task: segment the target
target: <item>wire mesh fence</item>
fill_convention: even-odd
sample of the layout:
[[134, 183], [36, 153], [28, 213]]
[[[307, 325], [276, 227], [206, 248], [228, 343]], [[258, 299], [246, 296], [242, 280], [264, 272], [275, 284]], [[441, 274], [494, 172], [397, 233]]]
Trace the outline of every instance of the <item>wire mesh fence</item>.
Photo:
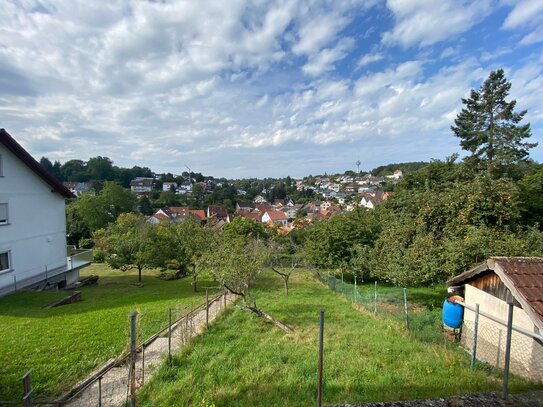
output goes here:
[[471, 369], [475, 368], [477, 364], [491, 371], [497, 368], [503, 370], [503, 399], [507, 398], [509, 372], [535, 382], [543, 382], [543, 336], [520, 326], [514, 325], [513, 304], [509, 305], [510, 309], [510, 317], [505, 321], [480, 311], [478, 306], [460, 303], [465, 309], [465, 313], [461, 329], [449, 329], [443, 325], [441, 306], [426, 306], [410, 299], [409, 290], [404, 288], [381, 286], [377, 283], [360, 285], [348, 283], [332, 275], [320, 275], [319, 279], [332, 290], [337, 292], [361, 308], [364, 312], [371, 313], [383, 319], [389, 319], [405, 325], [411, 336], [419, 340], [431, 342], [457, 342], [471, 354]]
[[[473, 314], [467, 309], [462, 328], [461, 345], [473, 355], [473, 368], [477, 362], [482, 362], [489, 366], [501, 369], [506, 368], [507, 338], [507, 326], [481, 315], [476, 322]], [[533, 381], [543, 381], [543, 341], [537, 338], [537, 335], [531, 336], [523, 332], [517, 331], [513, 328], [511, 333], [509, 367], [509, 372]]]
[[206, 293], [204, 301], [180, 304], [162, 310], [135, 312], [127, 319], [127, 332], [130, 332], [130, 337], [124, 350], [120, 356], [109, 361], [77, 384], [68, 392], [55, 400], [40, 400], [34, 393], [31, 378], [34, 373], [31, 368], [22, 380], [21, 400], [0, 400], [0, 405], [14, 405], [27, 406], [40, 405], [63, 406], [109, 406], [130, 405], [138, 389], [142, 387], [153, 372], [165, 358], [170, 359], [173, 352], [186, 344], [205, 329], [210, 321], [226, 308], [226, 303], [235, 301], [235, 296], [221, 291], [218, 295], [215, 289], [212, 296]]
[[409, 289], [397, 287], [383, 286], [376, 282], [369, 284], [357, 284], [355, 279], [354, 284], [332, 275], [320, 275], [321, 281], [334, 291], [339, 293], [367, 312], [383, 318], [394, 320], [404, 325], [414, 337], [424, 341], [433, 342], [441, 342], [446, 341], [442, 333], [441, 309], [432, 305], [424, 306], [412, 300]]

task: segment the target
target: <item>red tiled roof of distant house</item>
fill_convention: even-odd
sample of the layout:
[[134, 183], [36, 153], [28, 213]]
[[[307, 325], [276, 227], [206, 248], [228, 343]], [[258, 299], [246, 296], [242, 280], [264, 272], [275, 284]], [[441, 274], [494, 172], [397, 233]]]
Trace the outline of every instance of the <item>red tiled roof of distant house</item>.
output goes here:
[[255, 210], [257, 210], [263, 213], [268, 211], [272, 210], [272, 209], [271, 205], [267, 204], [256, 204], [255, 206]]
[[272, 221], [284, 221], [288, 220], [288, 219], [285, 213], [281, 211], [268, 211], [266, 212]]
[[170, 220], [172, 219], [168, 216], [162, 213], [156, 213], [152, 216], [155, 218], [161, 220]]
[[190, 213], [194, 215], [200, 219], [202, 221], [206, 219], [205, 211], [203, 210], [190, 210]]

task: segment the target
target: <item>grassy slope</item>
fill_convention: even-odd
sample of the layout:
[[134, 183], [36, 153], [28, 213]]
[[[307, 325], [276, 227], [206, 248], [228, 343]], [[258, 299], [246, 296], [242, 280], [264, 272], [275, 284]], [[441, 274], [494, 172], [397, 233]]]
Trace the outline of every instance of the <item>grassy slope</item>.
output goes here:
[[[162, 366], [159, 372], [140, 394], [140, 406], [183, 406], [187, 405], [248, 406], [305, 406], [314, 404], [316, 397], [319, 308], [326, 309], [325, 319], [324, 400], [326, 404], [333, 403], [396, 400], [443, 396], [500, 389], [500, 381], [481, 370], [470, 372], [468, 354], [450, 345], [422, 343], [409, 337], [403, 329], [403, 324], [390, 320], [382, 320], [354, 310], [350, 303], [313, 280], [307, 272], [293, 276], [289, 298], [284, 298], [280, 279], [276, 275], [264, 273], [255, 294], [260, 306], [271, 314], [294, 328], [296, 333], [287, 335], [263, 320], [237, 308], [230, 311], [191, 346], [175, 357], [173, 367]], [[512, 382], [512, 389], [521, 390], [534, 386], [514, 378]]]
[[[22, 392], [21, 378], [28, 368], [33, 368], [32, 379], [36, 394], [41, 397], [51, 397], [67, 389], [97, 366], [118, 355], [127, 347], [129, 338], [129, 312], [136, 310], [140, 313], [138, 328], [140, 339], [145, 338], [167, 325], [169, 306], [179, 314], [205, 301], [203, 291], [193, 294], [189, 279], [173, 281], [164, 281], [156, 278], [158, 272], [150, 271], [144, 272], [143, 280], [144, 288], [132, 284], [138, 280], [135, 272], [124, 273], [110, 269], [104, 265], [94, 265], [83, 270], [82, 275], [97, 274], [101, 277], [97, 285], [82, 287], [82, 301], [74, 304], [48, 309], [42, 309], [48, 304], [70, 293], [65, 292], [53, 293], [21, 292], [0, 299], [0, 364], [2, 371], [0, 378], [0, 400], [18, 398]], [[201, 287], [217, 285], [203, 279]]]

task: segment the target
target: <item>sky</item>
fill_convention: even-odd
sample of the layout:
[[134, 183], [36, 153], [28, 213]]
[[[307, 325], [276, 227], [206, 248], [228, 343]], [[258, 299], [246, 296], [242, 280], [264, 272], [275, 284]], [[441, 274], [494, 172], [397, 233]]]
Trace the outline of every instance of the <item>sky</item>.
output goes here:
[[532, 141], [540, 144], [530, 152], [533, 159], [543, 162], [543, 0], [253, 0], [144, 1], [0, 0], [0, 124], [36, 158], [64, 161], [105, 155], [121, 167], [146, 166], [157, 172], [181, 173], [187, 168], [210, 176], [232, 178], [302, 176], [355, 170], [358, 159], [362, 171], [389, 163], [443, 159], [462, 150], [450, 128], [471, 88], [477, 89], [492, 70], [503, 68], [512, 85], [510, 97], [516, 99], [519, 110], [528, 109], [525, 121], [532, 123]]

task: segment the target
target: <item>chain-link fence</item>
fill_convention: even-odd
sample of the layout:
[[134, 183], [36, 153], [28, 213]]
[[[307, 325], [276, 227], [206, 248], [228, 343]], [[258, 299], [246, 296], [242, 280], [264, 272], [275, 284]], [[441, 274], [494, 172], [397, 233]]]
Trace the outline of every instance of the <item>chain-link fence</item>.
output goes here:
[[477, 361], [483, 362], [490, 366], [502, 369], [509, 368], [510, 372], [534, 381], [543, 381], [543, 337], [522, 327], [515, 324], [514, 316], [511, 319], [510, 340], [508, 336], [508, 321], [502, 320], [484, 312], [478, 311], [479, 307], [468, 304], [462, 304], [465, 308], [465, 314], [462, 328], [461, 345], [472, 354], [472, 368], [474, 368]]
[[[118, 358], [111, 360], [77, 384], [67, 393], [55, 400], [41, 400], [34, 397], [31, 380], [32, 368], [22, 377], [22, 398], [18, 400], [0, 401], [0, 405], [13, 405], [26, 406], [43, 405], [81, 407], [135, 405], [136, 391], [142, 387], [165, 357], [171, 359], [172, 353], [186, 344], [205, 329], [227, 305], [235, 300], [235, 296], [224, 292], [217, 294], [215, 289], [212, 297], [206, 291], [206, 298], [203, 303], [181, 304], [159, 311], [133, 312], [127, 322], [127, 329], [130, 333], [130, 338], [124, 351]], [[148, 326], [158, 326], [162, 328], [150, 336]]]
[[503, 397], [507, 398], [507, 391], [509, 372], [537, 382], [543, 382], [543, 336], [530, 330], [514, 324], [513, 305], [510, 305], [510, 315], [507, 321], [478, 310], [479, 306], [456, 302], [465, 308], [465, 313], [462, 328], [454, 330], [445, 328], [442, 321], [442, 307], [434, 302], [411, 301], [409, 289], [395, 287], [381, 286], [377, 283], [363, 285], [348, 283], [332, 275], [319, 274], [320, 280], [332, 289], [350, 300], [365, 312], [374, 314], [384, 319], [391, 319], [403, 324], [413, 337], [420, 340], [434, 342], [459, 341], [462, 347], [471, 353], [471, 368], [474, 369], [478, 361], [483, 362], [490, 368], [497, 368], [503, 370]]
[[445, 340], [442, 332], [441, 309], [430, 301], [423, 304], [413, 300], [409, 289], [381, 285], [376, 282], [362, 285], [345, 281], [332, 275], [320, 275], [320, 279], [331, 289], [339, 293], [367, 312], [374, 314], [382, 318], [391, 319], [405, 325], [412, 335], [421, 340], [431, 342], [441, 342]]

